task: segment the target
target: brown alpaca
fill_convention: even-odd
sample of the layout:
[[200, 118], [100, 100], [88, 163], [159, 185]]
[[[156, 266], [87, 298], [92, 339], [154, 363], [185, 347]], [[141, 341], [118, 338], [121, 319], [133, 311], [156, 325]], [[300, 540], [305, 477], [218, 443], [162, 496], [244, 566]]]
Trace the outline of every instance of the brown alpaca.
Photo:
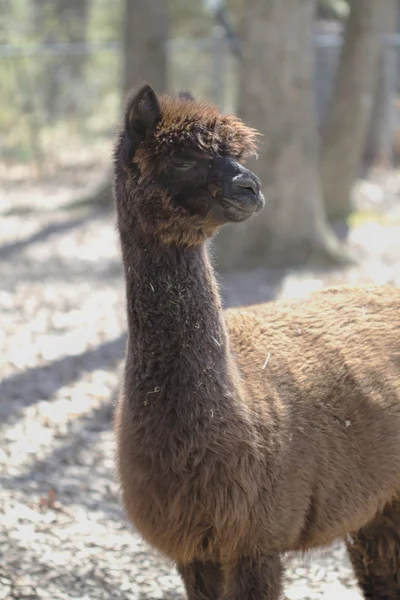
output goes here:
[[131, 97], [115, 152], [115, 194], [126, 281], [129, 336], [123, 387], [117, 408], [118, 467], [126, 512], [140, 534], [156, 548], [176, 562], [190, 600], [277, 600], [282, 592], [282, 554], [290, 550], [306, 550], [331, 543], [335, 538], [347, 538], [350, 557], [366, 598], [400, 600], [400, 290], [385, 288], [338, 289], [317, 293], [308, 301], [280, 302], [223, 312], [205, 242], [224, 223], [244, 220], [263, 206], [259, 180], [237, 161], [255, 151], [255, 133], [235, 117], [220, 114], [215, 107], [187, 96], [157, 97], [148, 85]]

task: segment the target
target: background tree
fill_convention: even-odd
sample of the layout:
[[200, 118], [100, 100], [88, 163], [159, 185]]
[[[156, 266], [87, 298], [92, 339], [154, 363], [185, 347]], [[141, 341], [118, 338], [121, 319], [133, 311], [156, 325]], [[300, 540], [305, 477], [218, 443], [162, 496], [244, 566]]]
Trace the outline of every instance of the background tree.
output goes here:
[[241, 37], [242, 59], [240, 69], [240, 116], [249, 124], [260, 130], [263, 135], [258, 161], [251, 166], [263, 181], [268, 207], [255, 219], [236, 227], [235, 234], [228, 228], [219, 235], [216, 242], [216, 253], [220, 268], [242, 267], [259, 264], [297, 264], [309, 260], [336, 261], [343, 256], [336, 238], [326, 223], [321, 194], [318, 166], [317, 130], [314, 107], [312, 31], [315, 3], [311, 0], [292, 0], [285, 2], [278, 0], [247, 0], [243, 8]]
[[353, 0], [347, 24], [345, 38], [331, 104], [323, 129], [321, 155], [321, 170], [324, 200], [328, 217], [333, 220], [345, 219], [351, 211], [350, 199], [351, 189], [359, 169], [372, 107], [379, 59], [382, 46], [382, 33], [384, 32], [388, 11], [393, 11], [396, 0]]
[[166, 0], [125, 0], [124, 21], [124, 31], [123, 80], [122, 88], [124, 93], [137, 86], [144, 80], [150, 82], [157, 92], [164, 92], [167, 87], [167, 64], [168, 16]]
[[[75, 110], [80, 101], [85, 63], [85, 56], [81, 54], [74, 54], [68, 55], [55, 53], [47, 57], [40, 74], [44, 108], [44, 113], [50, 121], [55, 119], [61, 111], [71, 112]], [[42, 43], [51, 44], [63, 42], [84, 44], [86, 40], [89, 14], [89, 0], [32, 0], [33, 16], [33, 29], [36, 36]], [[68, 80], [68, 98], [62, 92], [66, 86], [61, 86], [62, 79]]]
[[317, 14], [318, 18], [325, 19], [342, 19], [348, 15], [349, 8], [347, 0], [318, 0], [317, 5]]
[[[122, 90], [122, 104], [126, 95], [131, 89], [146, 81], [150, 83], [158, 93], [166, 91], [168, 77], [167, 70], [168, 11], [166, 0], [125, 0], [123, 12], [123, 39]], [[102, 205], [109, 205], [112, 201], [112, 176], [110, 172], [93, 195], [88, 198], [83, 199], [83, 203], [92, 202]]]
[[[393, 131], [395, 127], [395, 110], [394, 99], [396, 95], [396, 90], [399, 62], [398, 49], [390, 44], [385, 46], [382, 43], [378, 69], [378, 75], [375, 82], [374, 99], [372, 112], [365, 150], [365, 162], [369, 165], [377, 163], [388, 167], [392, 164], [393, 154]], [[400, 0], [395, 0], [383, 13], [384, 20], [383, 27], [384, 33], [389, 36], [400, 32]]]

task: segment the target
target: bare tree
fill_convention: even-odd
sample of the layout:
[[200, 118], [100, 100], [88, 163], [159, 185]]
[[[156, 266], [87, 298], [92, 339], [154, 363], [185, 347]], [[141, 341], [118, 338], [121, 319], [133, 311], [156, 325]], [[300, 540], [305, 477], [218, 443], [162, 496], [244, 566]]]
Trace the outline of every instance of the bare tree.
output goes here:
[[[40, 75], [43, 100], [46, 116], [50, 120], [55, 119], [61, 111], [68, 112], [74, 112], [80, 101], [79, 93], [81, 93], [83, 75], [86, 59], [85, 55], [79, 53], [68, 55], [54, 53], [45, 61]], [[87, 31], [89, 16], [89, 0], [32, 0], [33, 28], [42, 43], [51, 44], [62, 42], [75, 43], [85, 43], [87, 36]], [[63, 86], [63, 81], [69, 83]]]
[[394, 12], [394, 4], [397, 0], [353, 0], [349, 17], [331, 104], [323, 130], [321, 156], [321, 172], [324, 198], [328, 217], [333, 220], [339, 220], [347, 217], [351, 210], [350, 198], [351, 190], [359, 168], [373, 103], [378, 64], [382, 45], [382, 38], [388, 11]]
[[315, 4], [313, 0], [246, 0], [242, 20], [242, 56], [240, 78], [240, 113], [245, 122], [259, 129], [263, 135], [258, 161], [252, 167], [262, 179], [268, 205], [260, 215], [236, 228], [234, 233], [228, 228], [219, 235], [216, 241], [217, 260], [221, 269], [261, 264], [296, 264], [315, 259], [322, 262], [342, 260], [344, 256], [336, 238], [327, 225], [323, 207], [319, 177], [317, 130], [313, 92], [313, 68], [312, 29]]
[[[122, 81], [122, 98], [124, 98], [131, 88], [137, 86], [146, 81], [152, 85], [158, 93], [165, 91], [167, 86], [167, 53], [168, 19], [167, 0], [125, 0], [125, 7], [123, 13], [123, 58]], [[93, 195], [82, 201], [95, 203], [108, 206], [112, 201], [112, 182], [110, 173]]]
[[[394, 99], [396, 92], [398, 69], [399, 64], [397, 47], [389, 44], [382, 45], [377, 77], [375, 83], [374, 100], [372, 114], [370, 121], [364, 158], [368, 164], [378, 164], [391, 166], [393, 157], [393, 132], [395, 128], [395, 110]], [[388, 36], [398, 33], [400, 25], [399, 1], [395, 0], [384, 13], [385, 18], [384, 33]]]
[[159, 92], [165, 91], [167, 84], [167, 56], [166, 49], [168, 30], [167, 22], [168, 17], [166, 0], [125, 0], [124, 23], [124, 55], [123, 78], [123, 88], [124, 94], [144, 80], [148, 82]]

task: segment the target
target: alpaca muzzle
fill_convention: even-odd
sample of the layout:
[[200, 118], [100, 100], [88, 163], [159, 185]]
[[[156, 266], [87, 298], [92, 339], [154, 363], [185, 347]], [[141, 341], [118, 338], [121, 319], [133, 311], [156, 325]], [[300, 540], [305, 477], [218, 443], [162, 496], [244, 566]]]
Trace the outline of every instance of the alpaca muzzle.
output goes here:
[[223, 158], [219, 165], [223, 173], [223, 190], [224, 200], [238, 211], [249, 215], [260, 211], [264, 205], [264, 198], [261, 189], [261, 182], [257, 176], [234, 160], [229, 158]]

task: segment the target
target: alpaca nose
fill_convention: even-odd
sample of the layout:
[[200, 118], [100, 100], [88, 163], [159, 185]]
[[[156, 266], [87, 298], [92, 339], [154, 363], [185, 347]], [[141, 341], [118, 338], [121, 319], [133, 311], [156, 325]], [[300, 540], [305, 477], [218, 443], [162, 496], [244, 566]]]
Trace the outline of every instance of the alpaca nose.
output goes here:
[[257, 195], [260, 193], [260, 182], [253, 176], [246, 173], [244, 174], [237, 175], [234, 179], [232, 183], [233, 191], [244, 194], [243, 192], [252, 194]]

